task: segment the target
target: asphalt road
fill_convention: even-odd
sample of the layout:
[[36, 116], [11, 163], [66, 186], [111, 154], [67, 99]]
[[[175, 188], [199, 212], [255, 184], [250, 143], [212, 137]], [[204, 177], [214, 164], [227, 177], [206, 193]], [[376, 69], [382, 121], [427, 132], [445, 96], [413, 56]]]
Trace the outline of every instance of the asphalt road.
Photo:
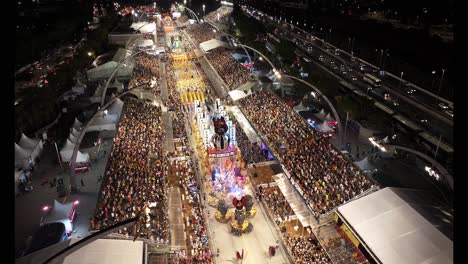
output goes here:
[[[410, 84], [407, 88], [405, 80], [401, 81], [388, 73], [383, 76], [379, 75], [378, 70], [369, 64], [355, 57], [352, 59], [352, 55], [341, 50], [335, 56], [335, 51], [334, 47], [324, 43], [321, 39], [314, 37], [295, 28], [291, 29], [290, 25], [281, 25], [276, 21], [272, 20], [266, 16], [262, 17], [252, 16], [263, 23], [268, 22], [273, 22], [279, 30], [277, 37], [284, 38], [293, 41], [300, 50], [312, 61], [323, 66], [340, 78], [350, 83], [374, 99], [409, 119], [428, 132], [437, 138], [442, 134], [442, 140], [451, 145], [453, 144], [453, 118], [437, 105], [440, 103], [451, 104], [446, 100], [440, 99], [421, 88]], [[363, 80], [363, 75], [368, 72], [382, 80], [382, 85], [378, 88], [372, 90], [368, 90], [369, 84]], [[407, 93], [409, 87], [417, 91], [410, 95]], [[390, 95], [386, 100], [384, 97], [385, 92]], [[360, 70], [360, 65], [364, 65], [364, 69]], [[347, 73], [343, 75], [343, 68]], [[422, 120], [428, 120], [423, 123]], [[352, 80], [354, 76], [356, 80]]]

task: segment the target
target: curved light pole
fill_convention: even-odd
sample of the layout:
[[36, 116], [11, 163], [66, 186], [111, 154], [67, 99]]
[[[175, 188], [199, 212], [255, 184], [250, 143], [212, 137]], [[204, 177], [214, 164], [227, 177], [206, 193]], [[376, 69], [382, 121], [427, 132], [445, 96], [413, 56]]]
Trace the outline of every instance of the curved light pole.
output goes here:
[[127, 91], [121, 94], [116, 96], [110, 100], [107, 104], [103, 106], [101, 104], [101, 109], [97, 111], [89, 121], [82, 129], [80, 133], [76, 142], [70, 162], [71, 162], [71, 171], [70, 178], [71, 190], [72, 192], [76, 190], [77, 189], [76, 176], [75, 167], [76, 169], [76, 160], [78, 151], [85, 134], [86, 134], [86, 130], [88, 127], [95, 119], [96, 118], [104, 115], [104, 112], [107, 107], [112, 104], [115, 100], [139, 87], [144, 85], [149, 84], [149, 82], [147, 83], [140, 84], [131, 88]]
[[284, 74], [285, 76], [295, 80], [298, 81], [299, 81], [310, 87], [322, 97], [326, 102], [332, 111], [335, 119], [337, 121], [338, 125], [338, 129], [340, 133], [339, 140], [339, 150], [341, 151], [342, 136], [341, 134], [343, 130], [342, 131], [341, 121], [339, 116], [334, 106], [331, 102], [318, 88], [306, 81], [291, 75]]
[[200, 23], [200, 20], [196, 14], [193, 10], [189, 8], [184, 5], [184, 9], [189, 11], [192, 15], [194, 15], [198, 23]]

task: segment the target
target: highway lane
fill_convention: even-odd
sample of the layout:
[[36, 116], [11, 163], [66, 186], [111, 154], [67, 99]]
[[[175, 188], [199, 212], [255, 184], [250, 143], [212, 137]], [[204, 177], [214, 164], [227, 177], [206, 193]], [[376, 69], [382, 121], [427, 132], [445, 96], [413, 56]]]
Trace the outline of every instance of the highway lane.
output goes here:
[[[368, 72], [381, 79], [384, 84], [379, 88], [389, 94], [388, 100], [383, 100], [374, 93], [369, 93], [370, 96], [394, 110], [404, 115], [428, 131], [438, 136], [442, 135], [443, 139], [452, 145], [453, 140], [453, 118], [446, 114], [439, 108], [438, 103], [442, 102], [447, 103], [447, 100], [441, 101], [434, 97], [431, 93], [412, 85], [410, 87], [418, 91], [409, 96], [407, 93], [407, 88], [403, 80], [400, 85], [399, 79], [395, 79], [387, 73], [383, 78], [376, 73], [377, 69], [372, 65], [357, 58], [352, 59], [351, 54], [340, 50], [338, 55], [334, 55], [334, 47], [320, 39], [300, 31], [290, 25], [286, 25], [284, 22], [280, 24], [276, 21], [271, 20], [268, 16], [260, 17], [253, 15], [263, 23], [273, 22], [279, 30], [277, 37], [281, 37], [292, 41], [305, 53], [314, 61], [321, 64], [341, 78], [361, 89], [367, 94], [369, 84], [363, 81], [363, 75]], [[342, 72], [341, 63], [345, 67], [347, 74], [343, 76]], [[361, 71], [360, 65], [364, 65], [364, 71]], [[357, 77], [354, 82], [351, 76]], [[352, 72], [348, 72], [351, 68]], [[334, 65], [330, 62], [333, 61]]]

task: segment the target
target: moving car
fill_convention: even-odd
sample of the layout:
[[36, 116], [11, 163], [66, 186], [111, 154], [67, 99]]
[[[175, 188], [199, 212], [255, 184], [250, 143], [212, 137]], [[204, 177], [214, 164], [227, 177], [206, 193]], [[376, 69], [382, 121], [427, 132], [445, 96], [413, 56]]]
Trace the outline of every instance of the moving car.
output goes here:
[[451, 117], [455, 117], [454, 116], [453, 110], [446, 110], [443, 112]]
[[439, 103], [438, 106], [442, 109], [446, 110], [449, 109], [449, 105], [448, 105], [444, 103]]

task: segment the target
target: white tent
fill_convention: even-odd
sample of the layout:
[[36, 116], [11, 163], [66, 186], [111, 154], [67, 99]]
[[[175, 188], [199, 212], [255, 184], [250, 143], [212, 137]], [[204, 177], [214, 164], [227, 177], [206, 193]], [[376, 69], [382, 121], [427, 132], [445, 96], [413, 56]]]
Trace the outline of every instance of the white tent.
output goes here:
[[[68, 162], [71, 160], [74, 149], [76, 144], [75, 144], [68, 139], [67, 140], [65, 144], [60, 151], [61, 158], [63, 162]], [[78, 151], [77, 155], [76, 162], [88, 162], [89, 160], [89, 154]]]
[[20, 147], [27, 151], [30, 151], [30, 156], [33, 161], [38, 157], [39, 157], [43, 149], [43, 147], [42, 140], [38, 139], [33, 139], [29, 138], [23, 134], [22, 134], [21, 138], [18, 144]]
[[326, 121], [330, 122], [335, 121], [333, 117], [331, 117], [330, 113], [328, 113], [325, 118]]
[[83, 123], [81, 122], [76, 118], [75, 119], [72, 127], [78, 130], [80, 130], [81, 126], [82, 128]]
[[75, 144], [77, 141], [77, 137], [76, 137], [70, 132], [68, 139], [69, 140], [73, 143]]
[[69, 217], [73, 207], [73, 202], [65, 204], [60, 203], [56, 200], [54, 200], [54, 202], [53, 207], [49, 209], [48, 213], [42, 218], [41, 225], [43, 225], [48, 223], [63, 222], [67, 231], [71, 231], [72, 229], [72, 225], [70, 220]]
[[41, 140], [37, 139], [33, 139], [29, 138], [23, 133], [22, 134], [20, 140], [17, 144], [23, 148], [28, 149], [34, 149], [38, 144]]
[[74, 142], [73, 144], [68, 138], [64, 146], [61, 148], [60, 153], [61, 158], [63, 162], [69, 162], [72, 156], [75, 146]]
[[[382, 263], [405, 263], [409, 264], [430, 263], [444, 264], [453, 263], [453, 242], [443, 230], [441, 225], [446, 225], [450, 218], [450, 213], [446, 213], [439, 203], [433, 203], [428, 195], [424, 195], [419, 191], [387, 187], [339, 207], [337, 212], [364, 246], [371, 255]], [[437, 219], [433, 218], [435, 214], [441, 215]], [[453, 223], [451, 229], [453, 233]]]
[[334, 130], [326, 123], [328, 122], [324, 122], [318, 126], [319, 130], [322, 132], [328, 132]]
[[78, 150], [76, 161], [78, 163], [85, 163], [89, 162], [89, 154], [87, 153], [83, 153], [79, 151]]
[[72, 135], [76, 138], [78, 138], [81, 132], [81, 131], [73, 127], [70, 129], [71, 135]]
[[318, 113], [317, 112], [316, 116], [323, 120], [324, 119], [326, 115], [324, 109], [323, 109]]
[[15, 167], [19, 168], [28, 169], [29, 167], [29, 161], [31, 158], [31, 161], [34, 165], [34, 160], [31, 156], [32, 150], [28, 149], [25, 149], [21, 147], [17, 144], [15, 142]]
[[116, 128], [117, 116], [115, 115], [108, 114], [104, 116], [99, 116], [94, 118], [89, 122], [91, 122], [88, 127], [86, 131], [86, 132], [95, 131], [112, 130], [116, 130]]

